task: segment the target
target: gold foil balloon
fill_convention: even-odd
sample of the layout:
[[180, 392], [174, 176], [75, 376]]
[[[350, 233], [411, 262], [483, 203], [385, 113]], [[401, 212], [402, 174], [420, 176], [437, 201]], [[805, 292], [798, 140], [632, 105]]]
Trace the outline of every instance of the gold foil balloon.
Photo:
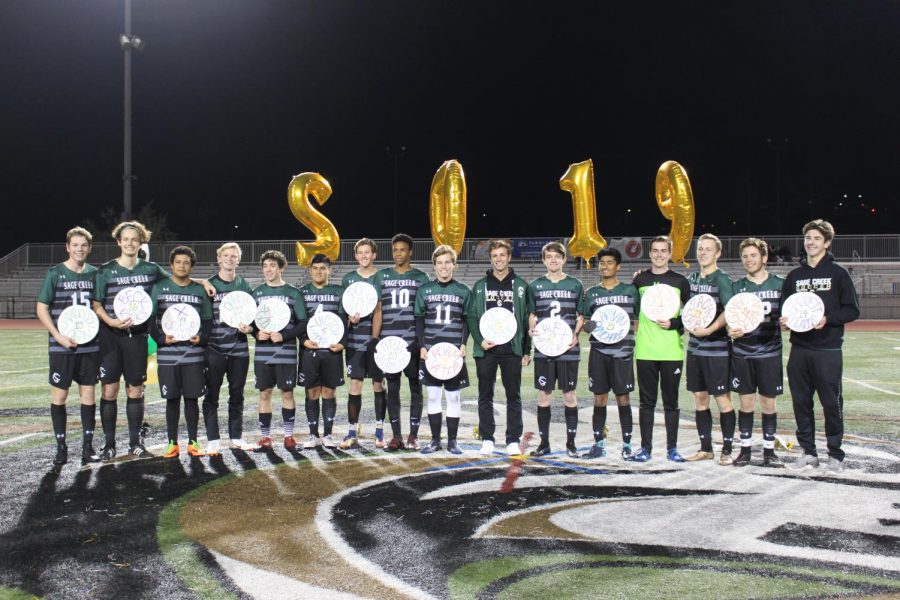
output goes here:
[[158, 384], [158, 369], [157, 356], [155, 353], [147, 357], [147, 368], [145, 384], [148, 385]]
[[571, 164], [560, 180], [560, 189], [571, 193], [574, 219], [574, 232], [569, 244], [569, 251], [572, 256], [582, 257], [587, 264], [595, 256], [599, 250], [606, 247], [607, 243], [598, 230], [593, 170], [593, 162], [589, 159], [579, 163]]
[[462, 249], [466, 228], [467, 187], [462, 166], [457, 160], [448, 160], [443, 163], [436, 173], [431, 184], [430, 199], [430, 217], [432, 237], [436, 245], [446, 244], [450, 246], [459, 254]]
[[684, 259], [691, 245], [694, 230], [695, 214], [694, 202], [689, 178], [684, 168], [678, 163], [674, 161], [667, 161], [660, 166], [656, 176], [655, 185], [655, 193], [658, 205], [664, 217], [672, 222], [670, 237], [673, 241], [672, 255], [671, 260], [675, 262], [682, 262], [685, 267], [689, 265]]
[[297, 220], [315, 234], [316, 238], [314, 242], [297, 242], [296, 247], [297, 262], [301, 266], [309, 266], [314, 255], [319, 253], [324, 254], [332, 260], [337, 260], [340, 253], [340, 238], [336, 229], [332, 222], [313, 207], [308, 198], [310, 194], [321, 207], [332, 195], [332, 189], [328, 181], [318, 173], [308, 172], [294, 176], [288, 188], [288, 200], [291, 211]]

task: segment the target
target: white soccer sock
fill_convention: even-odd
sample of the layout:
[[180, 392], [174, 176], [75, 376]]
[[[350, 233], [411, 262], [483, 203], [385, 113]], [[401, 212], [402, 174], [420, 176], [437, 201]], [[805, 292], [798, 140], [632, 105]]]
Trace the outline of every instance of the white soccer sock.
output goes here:
[[428, 414], [436, 414], [442, 412], [441, 399], [442, 387], [436, 386], [426, 386], [428, 409]]
[[445, 394], [447, 402], [447, 417], [452, 418], [459, 418], [461, 414], [461, 390], [457, 390], [455, 391], [446, 391]]

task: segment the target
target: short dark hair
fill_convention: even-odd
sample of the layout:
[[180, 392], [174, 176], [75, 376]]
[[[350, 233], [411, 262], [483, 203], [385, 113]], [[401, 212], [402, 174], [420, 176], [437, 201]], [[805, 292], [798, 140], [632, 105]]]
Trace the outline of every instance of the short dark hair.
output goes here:
[[802, 231], [805, 236], [808, 231], [812, 229], [815, 229], [821, 233], [826, 242], [833, 240], [835, 234], [833, 226], [829, 222], [822, 219], [817, 219], [808, 223], [804, 226]]
[[186, 246], [177, 246], [170, 251], [169, 261], [170, 265], [174, 263], [175, 257], [181, 255], [185, 255], [189, 257], [192, 268], [196, 263], [196, 254], [190, 247]]
[[404, 233], [398, 233], [392, 237], [391, 241], [391, 245], [400, 242], [406, 243], [411, 251], [413, 247], [413, 241], [412, 237]]
[[561, 242], [557, 241], [553, 241], [548, 243], [543, 246], [541, 252], [541, 256], [542, 260], [546, 257], [547, 252], [554, 252], [561, 255], [565, 259], [567, 256], [566, 248]]
[[261, 255], [260, 260], [260, 265], [261, 267], [266, 260], [272, 260], [276, 262], [279, 268], [285, 268], [287, 263], [285, 256], [283, 253], [277, 250], [268, 250]]
[[324, 264], [329, 267], [332, 265], [330, 258], [324, 254], [320, 253], [315, 254], [310, 262], [310, 266], [317, 264]]
[[613, 258], [617, 264], [621, 264], [622, 258], [620, 251], [617, 248], [607, 247], [600, 250], [597, 255], [598, 261], [604, 257], [608, 256]]

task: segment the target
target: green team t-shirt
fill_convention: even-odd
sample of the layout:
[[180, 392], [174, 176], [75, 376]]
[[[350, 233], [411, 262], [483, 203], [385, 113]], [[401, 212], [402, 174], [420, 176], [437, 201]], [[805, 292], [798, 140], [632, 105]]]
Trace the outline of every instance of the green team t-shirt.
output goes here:
[[418, 290], [415, 303], [415, 317], [425, 317], [424, 348], [429, 349], [437, 343], [450, 343], [456, 346], [463, 345], [463, 330], [466, 316], [465, 311], [469, 296], [471, 292], [467, 286], [455, 280], [443, 283], [437, 280], [433, 280], [421, 286]]
[[[46, 305], [54, 322], [57, 323], [60, 315], [68, 306], [81, 305], [91, 309], [91, 301], [94, 291], [97, 269], [90, 265], [85, 265], [81, 273], [70, 270], [63, 262], [49, 269], [46, 275], [41, 289], [38, 296], [38, 302]], [[74, 352], [80, 354], [90, 353], [99, 351], [98, 339], [95, 335], [93, 340], [85, 344], [79, 344]], [[73, 352], [61, 346], [48, 332], [50, 353], [58, 353]]]
[[[635, 337], [635, 359], [640, 360], [667, 361], [682, 361], [684, 357], [683, 331], [679, 326], [668, 329], [662, 328], [640, 311], [640, 302], [638, 302], [637, 311], [639, 315], [639, 325]], [[640, 272], [632, 282], [641, 297], [651, 286], [659, 284], [667, 284], [679, 290], [682, 307], [689, 298], [690, 290], [687, 279], [683, 276], [670, 270], [660, 274], [654, 274], [650, 269]]]
[[[530, 285], [535, 305], [534, 312], [539, 322], [547, 318], [560, 317], [574, 332], [578, 315], [578, 307], [582, 299], [584, 291], [582, 283], [578, 278], [567, 275], [558, 282], [554, 282], [546, 276], [535, 279]], [[535, 358], [565, 361], [576, 361], [580, 359], [580, 345], [576, 344], [561, 355], [554, 357], [547, 357], [535, 348]]]

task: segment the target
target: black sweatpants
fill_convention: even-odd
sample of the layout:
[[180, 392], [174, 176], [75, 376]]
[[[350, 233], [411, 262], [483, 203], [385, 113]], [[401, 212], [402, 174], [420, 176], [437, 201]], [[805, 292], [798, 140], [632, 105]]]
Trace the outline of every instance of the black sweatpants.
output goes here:
[[494, 441], [495, 426], [493, 401], [497, 370], [499, 366], [506, 397], [506, 413], [507, 417], [506, 444], [519, 442], [523, 431], [522, 406], [520, 393], [522, 365], [522, 357], [512, 354], [499, 355], [488, 352], [484, 357], [475, 359], [479, 394], [478, 405], [480, 437], [484, 440]]
[[680, 411], [678, 407], [678, 394], [683, 364], [682, 361], [655, 361], [638, 359], [636, 363], [640, 402], [639, 407], [639, 423], [641, 435], [641, 446], [651, 452], [654, 422], [658, 393], [661, 389], [667, 438], [667, 449], [675, 448], [677, 444], [679, 419]]
[[818, 394], [824, 416], [828, 455], [842, 461], [845, 455], [841, 448], [843, 432], [842, 363], [842, 350], [814, 350], [793, 345], [791, 349], [787, 371], [797, 429], [796, 434], [798, 442], [806, 454], [816, 455], [815, 434], [815, 420], [813, 394]]
[[244, 396], [244, 388], [246, 383], [249, 366], [250, 357], [237, 357], [224, 355], [208, 348], [207, 353], [207, 391], [202, 404], [202, 410], [208, 439], [212, 441], [220, 439], [218, 412], [220, 389], [224, 379], [227, 375], [229, 392], [228, 407], [228, 430], [230, 439], [240, 439], [242, 435]]

